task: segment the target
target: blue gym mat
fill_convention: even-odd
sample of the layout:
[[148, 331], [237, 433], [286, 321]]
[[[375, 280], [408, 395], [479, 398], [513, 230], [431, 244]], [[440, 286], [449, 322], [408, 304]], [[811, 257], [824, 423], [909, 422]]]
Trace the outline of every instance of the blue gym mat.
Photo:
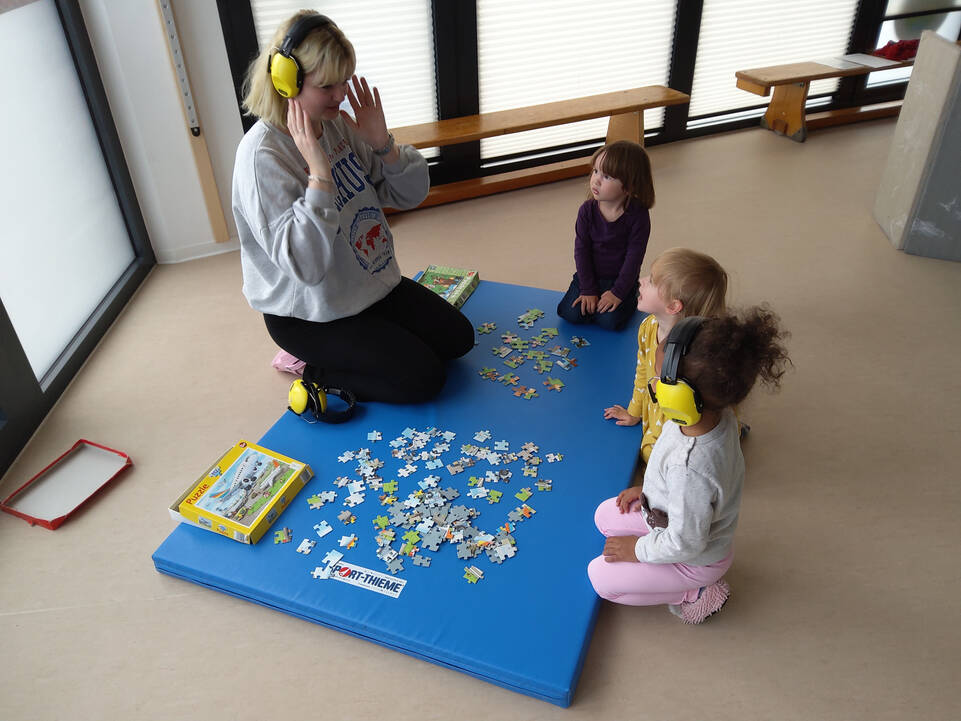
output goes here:
[[[157, 570], [333, 628], [561, 706], [570, 705], [600, 605], [586, 574], [586, 565], [604, 546], [592, 520], [596, 505], [629, 485], [640, 437], [639, 427], [623, 428], [603, 419], [604, 406], [629, 401], [635, 367], [638, 313], [633, 324], [619, 333], [569, 324], [556, 316], [559, 292], [483, 281], [462, 308], [476, 329], [486, 322], [497, 325], [489, 334], [478, 333], [476, 349], [451, 365], [445, 391], [431, 404], [403, 406], [363, 403], [354, 418], [342, 425], [308, 424], [288, 410], [257, 443], [309, 464], [315, 475], [256, 546], [248, 546], [186, 524], [180, 524], [152, 555]], [[386, 483], [397, 480], [396, 498], [406, 512], [438, 513], [451, 532], [466, 531], [464, 541], [442, 541], [436, 551], [422, 546], [429, 530], [418, 532], [417, 555], [427, 568], [402, 555], [403, 569], [394, 575], [378, 553], [376, 517], [405, 518], [380, 502], [386, 491], [365, 485], [363, 502], [351, 507], [344, 505], [351, 489], [335, 485], [339, 477], [361, 482], [359, 452], [384, 464], [375, 472]], [[533, 358], [512, 370], [491, 349], [505, 344], [500, 334], [508, 332], [527, 342], [552, 326], [560, 333], [538, 349], [554, 362], [553, 346], [568, 347], [577, 365], [538, 373]], [[391, 452], [428, 453], [444, 442], [443, 432], [455, 434], [447, 450], [435, 450], [444, 465], [429, 470], [425, 460], [397, 458]], [[538, 446], [528, 457], [492, 466], [489, 457], [496, 441], [516, 455], [528, 442]], [[329, 580], [312, 576], [330, 549], [345, 554]], [[472, 532], [496, 537], [474, 557], [458, 558], [469, 551]], [[400, 551], [411, 527], [387, 523], [396, 535], [389, 548]], [[517, 375], [517, 386], [481, 376], [484, 368]], [[520, 326], [517, 318], [532, 308], [545, 312], [529, 329]], [[314, 509], [307, 500], [324, 491], [337, 491], [336, 499]], [[470, 482], [505, 469], [512, 472], [509, 480]], [[274, 532], [287, 527], [293, 532], [290, 543], [274, 543]], [[475, 463], [454, 474], [447, 465], [464, 458]], [[317, 542], [307, 556], [296, 551], [304, 538]], [[520, 385], [538, 391], [530, 400], [514, 394]], [[338, 545], [342, 536], [356, 534], [356, 545], [349, 549]], [[313, 529], [324, 520], [334, 529], [322, 538]], [[471, 565], [484, 574], [474, 583], [464, 577]], [[467, 494], [500, 491], [500, 502]], [[543, 385], [549, 377], [564, 382], [560, 392]], [[350, 525], [337, 518], [346, 509], [357, 518]], [[407, 476], [396, 473], [409, 463], [418, 468]], [[591, 345], [577, 348], [571, 336], [585, 338]], [[551, 490], [538, 490], [537, 481], [551, 480]], [[475, 433], [487, 430], [491, 438], [475, 441]], [[526, 502], [515, 496], [525, 488], [531, 489]], [[410, 449], [418, 437], [426, 443], [422, 449]], [[371, 431], [380, 431], [381, 440], [368, 440]], [[508, 532], [514, 543], [504, 546]]]

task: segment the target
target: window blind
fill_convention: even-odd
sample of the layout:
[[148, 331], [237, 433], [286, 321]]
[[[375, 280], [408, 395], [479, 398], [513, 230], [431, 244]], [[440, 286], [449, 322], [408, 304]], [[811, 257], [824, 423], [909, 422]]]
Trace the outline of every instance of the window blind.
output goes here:
[[[667, 85], [672, 48], [675, 5], [674, 0], [647, 0], [642, 4], [620, 0], [605, 0], [586, 5], [581, 0], [556, 0], [550, 3], [526, 3], [509, 0], [477, 0], [477, 23], [480, 112], [490, 112], [656, 84]], [[603, 118], [481, 140], [481, 158], [486, 159], [606, 136], [607, 118]], [[645, 112], [645, 129], [662, 126], [663, 108]]]
[[[768, 0], [704, 0], [689, 115], [693, 118], [704, 115], [740, 109], [768, 102], [736, 87], [735, 71], [753, 68], [838, 57], [846, 54], [858, 0], [790, 0], [773, 4]], [[810, 94], [833, 92], [839, 83], [837, 79], [811, 82]]]
[[[259, 45], [262, 49], [271, 39], [278, 25], [301, 8], [310, 7], [332, 19], [354, 46], [357, 58], [357, 74], [365, 76], [372, 85], [378, 87], [389, 128], [435, 121], [437, 117], [437, 109], [431, 5], [429, 0], [378, 0], [374, 12], [370, 2], [331, 1], [309, 6], [297, 0], [251, 0], [251, 7]], [[343, 108], [349, 112], [349, 103], [345, 100]]]

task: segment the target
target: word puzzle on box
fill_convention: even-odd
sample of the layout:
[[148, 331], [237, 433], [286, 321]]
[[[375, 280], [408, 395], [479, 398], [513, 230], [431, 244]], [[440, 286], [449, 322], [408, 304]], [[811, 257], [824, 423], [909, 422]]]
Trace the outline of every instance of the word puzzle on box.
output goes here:
[[[451, 364], [445, 389], [434, 402], [418, 405], [362, 404], [353, 420], [339, 425], [309, 424], [287, 411], [258, 442], [310, 465], [316, 474], [273, 525], [272, 531], [254, 547], [236, 543], [182, 523], [153, 554], [157, 570], [219, 590], [474, 676], [509, 689], [563, 706], [570, 705], [600, 604], [587, 578], [586, 566], [604, 547], [592, 520], [595, 507], [629, 485], [640, 439], [639, 429], [620, 427], [603, 419], [603, 407], [630, 399], [635, 366], [637, 322], [617, 334], [590, 326], [572, 326], [552, 314], [561, 293], [483, 281], [462, 309], [476, 328], [492, 323], [489, 333], [478, 332], [475, 350]], [[561, 392], [542, 391], [528, 402], [481, 376], [504, 329], [527, 341], [553, 327], [558, 331], [545, 346], [578, 348], [578, 365], [565, 376]], [[529, 361], [513, 371], [528, 388], [540, 375]], [[515, 318], [537, 308], [552, 309], [523, 328]], [[587, 341], [580, 348], [571, 337]]]

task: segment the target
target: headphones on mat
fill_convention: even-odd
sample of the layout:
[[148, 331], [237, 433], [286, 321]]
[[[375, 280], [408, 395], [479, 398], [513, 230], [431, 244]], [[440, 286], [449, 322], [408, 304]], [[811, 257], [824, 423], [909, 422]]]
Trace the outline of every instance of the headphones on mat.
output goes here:
[[[315, 383], [306, 383], [301, 379], [297, 379], [291, 384], [288, 394], [288, 408], [306, 421], [313, 423], [317, 421], [334, 424], [341, 423], [352, 417], [356, 404], [356, 396], [348, 390], [326, 387], [322, 387]], [[338, 411], [331, 411], [328, 407], [327, 395], [333, 395], [343, 400], [347, 407]]]
[[290, 28], [281, 45], [269, 58], [267, 72], [277, 93], [286, 98], [296, 97], [300, 92], [303, 84], [304, 74], [302, 67], [292, 53], [312, 31], [328, 25], [337, 27], [334, 22], [324, 15], [315, 14], [302, 17]]
[[681, 360], [688, 351], [694, 338], [707, 318], [692, 316], [683, 319], [672, 328], [666, 340], [661, 372], [656, 394], [651, 391], [652, 397], [667, 418], [682, 426], [694, 425], [700, 420], [703, 407], [703, 400], [698, 390], [689, 380], [678, 376], [678, 371]]

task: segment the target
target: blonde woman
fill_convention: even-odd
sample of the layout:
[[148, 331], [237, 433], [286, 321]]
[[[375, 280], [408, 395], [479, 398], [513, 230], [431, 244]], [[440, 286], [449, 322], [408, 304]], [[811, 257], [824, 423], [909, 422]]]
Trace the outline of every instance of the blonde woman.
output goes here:
[[[456, 308], [401, 274], [394, 255], [393, 238], [381, 206], [403, 209], [415, 207], [427, 196], [429, 180], [426, 160], [412, 147], [396, 145], [387, 127], [379, 92], [354, 75], [355, 49], [332, 20], [311, 11], [301, 11], [280, 25], [271, 44], [250, 64], [243, 103], [247, 112], [259, 119], [243, 137], [236, 155], [232, 195], [233, 211], [240, 239], [244, 294], [252, 307], [263, 314], [269, 334], [282, 349], [305, 362], [304, 381], [349, 390], [359, 399], [404, 403], [428, 400], [443, 388], [446, 362], [467, 353], [473, 346], [473, 326]], [[339, 109], [346, 96], [353, 114]]]

